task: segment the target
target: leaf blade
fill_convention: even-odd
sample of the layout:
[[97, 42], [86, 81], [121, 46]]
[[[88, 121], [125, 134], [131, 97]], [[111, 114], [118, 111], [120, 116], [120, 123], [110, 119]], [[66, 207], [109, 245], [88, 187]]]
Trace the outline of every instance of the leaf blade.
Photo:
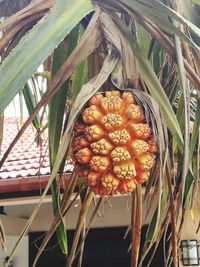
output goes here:
[[[113, 16], [119, 28], [118, 34], [123, 34], [128, 41], [137, 60], [140, 71], [142, 77], [146, 83], [150, 92], [150, 93], [157, 102], [163, 115], [168, 127], [172, 133], [176, 141], [179, 146], [180, 150], [182, 150], [183, 143], [183, 139], [181, 130], [177, 119], [170, 103], [165, 93], [161, 84], [151, 66], [149, 62], [144, 56], [137, 42], [125, 26], [119, 19], [117, 16]], [[111, 27], [110, 25], [114, 23], [104, 14], [104, 21], [105, 25], [108, 29], [108, 25], [106, 26], [106, 23], [109, 24], [109, 28]], [[112, 26], [116, 29], [115, 25]]]
[[[94, 10], [94, 7], [90, 0], [75, 1], [71, 0], [68, 1], [60, 0], [54, 6], [50, 15], [46, 19], [35, 26], [21, 41], [10, 55], [5, 60], [0, 67], [0, 75], [1, 79], [0, 96], [1, 100], [0, 105], [0, 113], [2, 113], [5, 108], [19, 91], [25, 84], [30, 76], [55, 48], [69, 32], [73, 29], [80, 20], [89, 13]], [[13, 75], [10, 77], [10, 72]]]

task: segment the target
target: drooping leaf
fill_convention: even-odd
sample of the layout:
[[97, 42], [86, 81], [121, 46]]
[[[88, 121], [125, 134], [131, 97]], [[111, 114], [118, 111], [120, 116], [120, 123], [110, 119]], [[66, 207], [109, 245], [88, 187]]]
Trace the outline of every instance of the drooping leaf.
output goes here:
[[6, 236], [3, 225], [1, 219], [0, 222], [0, 244], [3, 250], [6, 251], [7, 242], [6, 241]]
[[145, 55], [147, 56], [148, 54], [151, 38], [149, 33], [138, 23], [136, 23], [136, 34], [138, 43], [140, 47], [144, 54]]
[[73, 76], [72, 83], [72, 102], [74, 102], [81, 88], [87, 80], [88, 72], [87, 64], [87, 60], [85, 60], [78, 66]]
[[[148, 7], [153, 10], [154, 9], [158, 10], [155, 12], [161, 16], [163, 16], [163, 15], [167, 17], [168, 16], [173, 19], [181, 23], [186, 26], [194, 33], [200, 37], [200, 32], [199, 28], [195, 26], [195, 25], [185, 18], [180, 14], [171, 8], [166, 5], [162, 2], [157, 0], [139, 0], [139, 2], [141, 2]], [[125, 0], [121, 0], [123, 1]], [[162, 28], [162, 25], [161, 26]]]
[[[72, 130], [77, 116], [81, 109], [84, 105], [97, 91], [107, 79], [110, 74], [114, 68], [119, 58], [119, 54], [115, 50], [111, 50], [105, 60], [101, 70], [98, 76], [94, 78], [82, 87], [80, 92], [78, 95], [70, 113], [68, 124], [66, 128], [60, 143], [54, 166], [47, 185], [38, 203], [32, 213], [27, 223], [24, 227], [20, 236], [15, 246], [10, 255], [9, 260], [13, 260], [12, 259], [16, 251], [19, 246], [20, 242], [26, 233], [31, 224], [41, 205], [51, 185], [53, 180], [58, 172], [61, 164], [68, 148], [72, 134]], [[98, 17], [98, 11], [97, 15], [92, 22], [95, 23], [95, 21]]]
[[[87, 82], [88, 72], [88, 63], [86, 58], [79, 66], [78, 66], [72, 77], [72, 87], [71, 85], [72, 91], [70, 97], [72, 100], [72, 102], [74, 102], [82, 86]], [[83, 28], [80, 24], [79, 31], [79, 39], [83, 32]]]
[[[79, 177], [73, 172], [72, 172], [69, 178], [69, 182], [67, 187], [66, 188], [63, 197], [61, 201], [60, 209], [56, 215], [55, 216], [50, 228], [47, 232], [44, 239], [43, 239], [42, 243], [39, 248], [35, 257], [32, 267], [35, 267], [39, 258], [50, 239], [54, 233], [56, 229], [62, 220], [62, 219], [66, 214], [70, 207], [69, 202], [72, 197], [77, 181], [77, 177]], [[72, 206], [74, 202], [75, 201], [71, 201]]]
[[81, 210], [79, 214], [79, 218], [78, 219], [76, 228], [73, 239], [71, 250], [66, 267], [71, 267], [73, 263], [74, 258], [78, 244], [78, 243], [82, 229], [83, 229], [84, 223], [86, 219], [86, 216], [93, 198], [94, 196], [94, 192], [90, 191], [87, 195], [85, 199], [81, 208]]
[[152, 53], [153, 53], [152, 59], [153, 63], [154, 70], [157, 75], [158, 75], [161, 66], [160, 65], [162, 60], [161, 55], [161, 47], [157, 42], [154, 46]]
[[[136, 0], [132, 1], [126, 0], [120, 0], [119, 1], [126, 5], [130, 8], [130, 12], [131, 10], [139, 13], [140, 15], [145, 16], [148, 18], [162, 29], [170, 33], [172, 33], [178, 36], [186, 42], [197, 51], [197, 52], [200, 56], [200, 47], [190, 38], [185, 34], [181, 31], [168, 20], [168, 15], [175, 19], [179, 21], [190, 28], [193, 33], [200, 37], [200, 30], [186, 19], [179, 14], [174, 11], [172, 11], [165, 5], [163, 3], [161, 8], [160, 6], [161, 2], [154, 0], [152, 4], [151, 1], [141, 0], [141, 3]], [[157, 12], [154, 11], [157, 10]]]
[[[30, 87], [28, 83], [26, 83], [26, 86], [25, 84], [23, 91], [22, 89], [22, 93], [24, 97], [26, 106], [29, 114], [30, 115], [34, 109], [36, 105], [35, 100], [32, 94]], [[36, 129], [39, 129], [40, 125], [40, 123], [38, 115], [36, 115], [36, 116], [33, 120], [33, 124]]]
[[192, 197], [192, 189], [195, 177], [194, 176], [192, 172], [191, 173], [191, 169], [188, 170], [190, 171], [188, 171], [185, 183], [184, 194], [184, 201], [183, 206], [184, 204], [184, 208], [189, 209], [191, 209]]
[[62, 66], [57, 73], [56, 78], [53, 78], [49, 84], [48, 89], [43, 95], [41, 99], [37, 104], [34, 110], [22, 127], [16, 136], [3, 156], [0, 162], [0, 167], [2, 166], [10, 152], [16, 143], [30, 124], [41, 108], [43, 106], [47, 104], [50, 99], [60, 87], [71, 75], [78, 65], [94, 51], [94, 49], [98, 47], [102, 39], [102, 34], [101, 34], [99, 26], [97, 22], [97, 18], [99, 13], [99, 9], [96, 14], [89, 24], [81, 40], [77, 46], [65, 61]]
[[[177, 60], [178, 69], [179, 81], [180, 89], [182, 93], [183, 97], [183, 108], [182, 113], [184, 117], [184, 141], [183, 156], [182, 175], [181, 184], [180, 184], [182, 196], [183, 198], [184, 192], [185, 182], [187, 174], [189, 167], [189, 148], [190, 136], [189, 127], [190, 119], [189, 100], [190, 94], [189, 96], [189, 91], [186, 84], [186, 78], [184, 65], [183, 56], [181, 50], [181, 44], [179, 39], [176, 35], [175, 38], [175, 48]], [[175, 23], [174, 20], [173, 23]]]
[[131, 247], [131, 267], [137, 267], [138, 265], [139, 258], [140, 242], [141, 229], [142, 221], [142, 192], [141, 185], [138, 185], [135, 192], [133, 192], [132, 208], [132, 212], [131, 217], [132, 215], [131, 222], [132, 226]]
[[[62, 40], [76, 25], [84, 16], [94, 10], [94, 7], [90, 0], [72, 1], [74, 0], [64, 1], [66, 0], [61, 0], [56, 3], [48, 17], [36, 25], [21, 41], [10, 55], [5, 60], [0, 67], [0, 76], [1, 78], [0, 95], [1, 100], [0, 105], [0, 113], [2, 113], [6, 107], [14, 97], [24, 86], [31, 75], [37, 68], [58, 45]], [[13, 76], [9, 76], [11, 72]]]
[[195, 147], [199, 132], [200, 122], [200, 101], [198, 101], [197, 104], [195, 115], [194, 124], [192, 130], [191, 140], [190, 144], [189, 159], [190, 164], [192, 160], [192, 156], [194, 152]]
[[[63, 120], [66, 104], [67, 97], [69, 96], [69, 78], [61, 87], [55, 95], [51, 99], [49, 103], [48, 130], [49, 128], [49, 144], [51, 164], [53, 166], [56, 157], [59, 144], [63, 125]], [[71, 33], [57, 48], [54, 53], [52, 67], [52, 77], [56, 77], [56, 73], [62, 65], [66, 59], [75, 47], [77, 42], [78, 36], [79, 27], [76, 27]]]
[[191, 209], [191, 204], [193, 200], [192, 197], [192, 189], [194, 182], [197, 178], [192, 171], [194, 169], [192, 168], [194, 163], [193, 155], [195, 148], [196, 143], [198, 138], [199, 133], [200, 121], [200, 105], [198, 100], [195, 116], [195, 120], [192, 133], [191, 139], [190, 143], [189, 156], [190, 169], [189, 169], [186, 177], [184, 195], [184, 202], [185, 208]]
[[[95, 208], [89, 220], [87, 227], [87, 229], [83, 238], [80, 242], [79, 247], [77, 249], [75, 257], [76, 258], [80, 252], [82, 247], [82, 245], [85, 241], [90, 229], [91, 229], [92, 224], [99, 211], [99, 208], [101, 204], [102, 200], [102, 199], [101, 197], [98, 201], [98, 202], [95, 206]], [[96, 198], [92, 199], [95, 200], [95, 199]]]
[[[81, 90], [77, 97], [75, 102], [70, 113], [68, 124], [66, 128], [63, 136], [61, 140], [56, 158], [56, 159], [48, 184], [44, 191], [43, 196], [44, 197], [46, 193], [58, 171], [70, 142], [70, 139], [72, 135], [72, 129], [75, 122], [75, 119], [78, 114], [80, 110], [84, 105], [91, 97], [102, 85], [104, 83], [115, 66], [118, 60], [118, 55], [115, 51], [110, 51], [106, 59], [105, 60], [101, 70], [99, 74], [81, 88]], [[39, 208], [41, 204], [42, 199], [41, 198], [40, 202], [33, 212], [32, 217], [36, 213]], [[35, 262], [36, 264], [36, 259]]]
[[162, 112], [167, 124], [173, 135], [180, 149], [182, 149], [183, 139], [179, 124], [173, 110], [160, 82], [156, 76], [148, 60], [144, 56], [140, 49], [138, 44], [135, 38], [133, 37], [125, 26], [115, 15], [116, 22], [119, 28], [117, 29], [116, 25], [112, 21], [106, 14], [102, 14], [101, 17], [102, 22], [105, 26], [105, 31], [106, 29], [108, 34], [109, 34], [111, 26], [113, 27], [113, 32], [117, 32], [120, 37], [121, 32], [129, 41], [134, 54], [137, 60], [140, 71], [140, 74], [146, 83], [150, 92], [153, 97], [157, 102]]
[[[199, 16], [198, 13], [198, 9], [194, 8], [193, 4], [192, 6], [192, 1], [190, 0], [186, 0], [181, 2], [181, 9], [183, 13], [184, 17], [188, 18], [186, 19], [188, 20], [192, 23], [198, 27], [200, 26]], [[199, 1], [200, 4], [200, 1], [198, 0], [196, 1]]]
[[[54, 164], [58, 149], [64, 122], [64, 116], [67, 98], [69, 94], [69, 78], [61, 87], [55, 95], [51, 99], [49, 105], [48, 128], [49, 144], [50, 166], [52, 170]], [[55, 50], [53, 55], [52, 70], [52, 77], [57, 75], [56, 73], [62, 65], [68, 56], [72, 51], [76, 45], [78, 37], [79, 28], [77, 25], [72, 31], [69, 35]], [[67, 241], [66, 228], [64, 222], [65, 221], [61, 221], [57, 228], [57, 234], [61, 249], [64, 254], [68, 254], [68, 245]], [[52, 201], [54, 214], [58, 213], [60, 209], [60, 197], [59, 187], [55, 178], [52, 183], [51, 189], [52, 195]]]
[[9, 27], [12, 27], [15, 23], [19, 23], [21, 19], [22, 20], [30, 16], [31, 16], [31, 14], [50, 9], [55, 3], [55, 0], [35, 0], [34, 2], [30, 2], [30, 4], [23, 8], [19, 10], [19, 11], [8, 17], [5, 18], [7, 19], [0, 23], [0, 31], [2, 31]]

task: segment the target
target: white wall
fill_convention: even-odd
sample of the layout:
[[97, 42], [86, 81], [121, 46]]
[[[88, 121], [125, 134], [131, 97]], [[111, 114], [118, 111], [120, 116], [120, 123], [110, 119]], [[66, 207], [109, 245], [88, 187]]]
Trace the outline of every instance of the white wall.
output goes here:
[[[28, 267], [29, 262], [28, 261], [29, 254], [28, 251], [29, 245], [28, 236], [25, 236], [20, 245], [19, 249], [18, 249], [16, 254], [13, 259], [14, 265], [16, 267]], [[14, 244], [17, 242], [18, 236], [6, 236], [7, 244], [7, 252], [3, 252], [1, 248], [0, 249], [0, 267], [3, 267], [3, 262], [6, 256], [8, 256], [12, 249]]]
[[[98, 228], [105, 227], [115, 227], [126, 226], [130, 225], [131, 219], [131, 196], [115, 196], [109, 199], [105, 199], [102, 203], [99, 210], [100, 212], [100, 216], [96, 216], [92, 225], [92, 227]], [[35, 207], [35, 204], [27, 202], [25, 206], [24, 203], [15, 203], [15, 205], [4, 205], [4, 211], [9, 215], [0, 215], [3, 224], [6, 231], [10, 235], [19, 235], [32, 212]], [[53, 220], [52, 203], [46, 202], [48, 203], [43, 203], [29, 229], [29, 232], [47, 231], [50, 227]], [[66, 216], [66, 225], [67, 229], [75, 229], [77, 221], [80, 210], [80, 200], [76, 200], [73, 207], [71, 208]], [[150, 216], [147, 216], [147, 213], [151, 215], [150, 208], [145, 201], [145, 205], [143, 208], [143, 221], [146, 225], [149, 222]], [[15, 220], [15, 224], [19, 228], [18, 230], [16, 226], [13, 233], [13, 220]], [[89, 218], [94, 208], [92, 204], [88, 217]]]
[[[181, 240], [185, 240], [194, 239], [200, 242], [200, 232], [199, 230], [197, 234], [196, 231], [197, 230], [200, 218], [199, 212], [200, 208], [199, 195], [196, 199], [196, 202], [193, 208], [192, 213], [189, 210], [187, 213], [187, 218], [184, 225], [183, 230], [181, 237]], [[181, 259], [181, 251], [181, 250], [179, 247], [179, 255]], [[180, 261], [180, 265], [178, 266], [182, 267], [183, 265], [181, 260]], [[199, 252], [200, 254], [200, 250], [199, 248]]]

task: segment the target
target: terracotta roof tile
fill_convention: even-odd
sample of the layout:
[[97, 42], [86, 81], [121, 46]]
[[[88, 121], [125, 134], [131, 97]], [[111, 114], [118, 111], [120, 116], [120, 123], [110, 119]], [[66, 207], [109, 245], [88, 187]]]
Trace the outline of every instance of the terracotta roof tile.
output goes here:
[[[47, 131], [41, 134], [42, 142], [39, 146], [36, 142], [36, 135], [37, 133], [34, 127], [30, 126], [28, 128], [12, 150], [4, 164], [0, 170], [0, 179], [19, 178], [25, 178], [42, 175], [48, 175], [50, 172], [48, 154], [47, 144], [48, 140]], [[15, 117], [5, 117], [4, 121], [3, 140], [0, 153], [0, 157], [1, 159], [6, 150], [9, 146], [19, 130], [20, 126], [19, 119]], [[65, 167], [65, 171], [73, 171], [73, 166], [72, 162], [68, 162]]]

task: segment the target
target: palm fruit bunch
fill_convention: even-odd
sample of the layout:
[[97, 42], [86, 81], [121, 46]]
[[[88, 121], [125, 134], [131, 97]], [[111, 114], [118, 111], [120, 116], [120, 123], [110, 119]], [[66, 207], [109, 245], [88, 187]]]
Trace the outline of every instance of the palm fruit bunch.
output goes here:
[[98, 94], [92, 97], [87, 104], [87, 106], [81, 113], [75, 126], [73, 142], [73, 151], [76, 164], [76, 172], [82, 175], [82, 176], [92, 191], [100, 196], [107, 195], [111, 195], [117, 193], [125, 194], [131, 192], [135, 189], [137, 183], [144, 183], [149, 177], [151, 168], [155, 165], [155, 153], [157, 149], [150, 126], [145, 121], [145, 117], [143, 112], [137, 103], [131, 92], [125, 90], [122, 94], [118, 91], [108, 91], [104, 94]]

